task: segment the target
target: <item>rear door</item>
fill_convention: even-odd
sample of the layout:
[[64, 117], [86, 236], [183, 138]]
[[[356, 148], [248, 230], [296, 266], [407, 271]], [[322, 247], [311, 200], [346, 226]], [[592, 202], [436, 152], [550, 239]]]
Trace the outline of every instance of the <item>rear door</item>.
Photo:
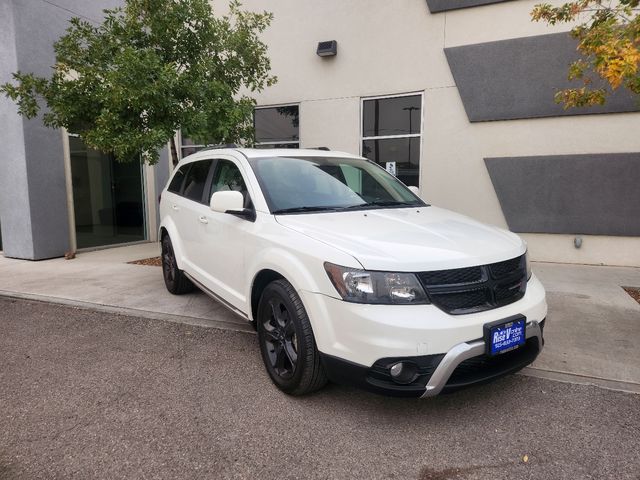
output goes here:
[[182, 243], [182, 251], [187, 273], [199, 275], [199, 268], [196, 257], [196, 247], [200, 230], [200, 210], [205, 201], [205, 192], [208, 186], [213, 159], [193, 161], [185, 175], [180, 196], [171, 199], [170, 208], [174, 209], [172, 215], [176, 224]]

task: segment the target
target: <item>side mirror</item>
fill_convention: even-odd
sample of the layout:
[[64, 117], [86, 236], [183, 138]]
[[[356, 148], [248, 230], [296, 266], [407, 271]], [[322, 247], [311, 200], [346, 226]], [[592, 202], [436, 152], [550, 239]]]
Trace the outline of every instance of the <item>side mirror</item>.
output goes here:
[[414, 186], [408, 186], [408, 189], [415, 195], [420, 198], [420, 192], [418, 187]]
[[244, 198], [242, 193], [237, 191], [219, 191], [213, 193], [210, 202], [210, 209], [216, 212], [231, 214], [237, 216], [253, 221], [255, 220], [255, 212], [251, 209], [244, 209]]
[[235, 191], [217, 191], [211, 196], [210, 205], [211, 210], [222, 213], [241, 211], [244, 207], [244, 199], [242, 193]]

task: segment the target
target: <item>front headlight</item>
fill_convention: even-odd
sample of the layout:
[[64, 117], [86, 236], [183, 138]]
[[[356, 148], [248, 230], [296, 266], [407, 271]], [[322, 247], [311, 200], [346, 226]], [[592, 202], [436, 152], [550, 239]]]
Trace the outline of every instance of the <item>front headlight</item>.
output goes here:
[[527, 282], [531, 278], [532, 274], [532, 272], [530, 260], [528, 253], [526, 250], [525, 255]]
[[423, 288], [414, 274], [406, 273], [379, 272], [362, 270], [345, 267], [325, 262], [324, 267], [331, 281], [343, 300], [354, 303], [377, 304], [426, 304], [430, 303]]

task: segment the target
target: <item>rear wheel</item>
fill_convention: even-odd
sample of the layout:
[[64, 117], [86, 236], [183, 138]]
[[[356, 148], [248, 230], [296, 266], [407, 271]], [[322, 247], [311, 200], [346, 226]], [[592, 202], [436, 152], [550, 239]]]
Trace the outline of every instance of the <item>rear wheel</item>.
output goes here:
[[267, 285], [259, 303], [257, 319], [258, 337], [262, 356], [266, 369], [275, 385], [284, 392], [293, 395], [302, 395], [321, 389], [328, 381], [322, 366], [309, 320], [301, 300], [289, 282], [281, 279]]
[[166, 287], [169, 292], [175, 295], [185, 294], [194, 290], [194, 285], [186, 276], [183, 271], [178, 268], [175, 255], [169, 235], [165, 235], [162, 240], [162, 252], [161, 256], [162, 262], [163, 275]]

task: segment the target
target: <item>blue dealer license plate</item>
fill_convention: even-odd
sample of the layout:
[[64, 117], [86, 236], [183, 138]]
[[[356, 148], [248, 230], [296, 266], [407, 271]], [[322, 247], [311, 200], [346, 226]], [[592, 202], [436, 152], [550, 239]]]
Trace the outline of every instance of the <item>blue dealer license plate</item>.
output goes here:
[[487, 354], [492, 356], [512, 350], [522, 345], [526, 342], [526, 318], [522, 316], [517, 316], [504, 320], [485, 325], [485, 340], [487, 347]]

